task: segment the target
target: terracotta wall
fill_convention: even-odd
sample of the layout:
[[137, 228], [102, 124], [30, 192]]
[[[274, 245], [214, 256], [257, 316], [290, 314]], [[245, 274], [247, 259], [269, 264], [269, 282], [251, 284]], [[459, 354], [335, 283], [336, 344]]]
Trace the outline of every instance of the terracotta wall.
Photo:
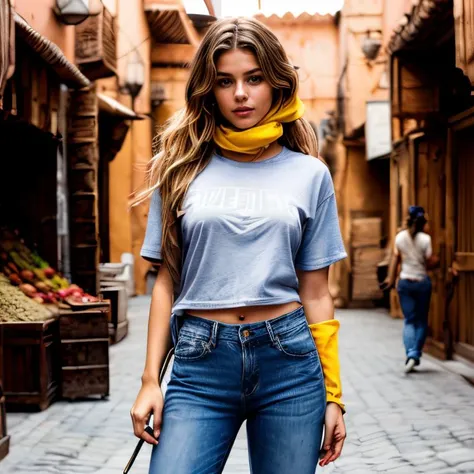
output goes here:
[[404, 18], [404, 14], [410, 12], [414, 4], [413, 0], [384, 0], [383, 15], [383, 44], [386, 45], [389, 41], [392, 35], [394, 30]]
[[166, 100], [161, 104], [153, 109], [153, 115], [156, 127], [162, 125], [168, 118], [185, 105], [185, 89], [187, 80], [189, 76], [189, 69], [175, 68], [170, 67], [168, 68], [153, 68], [151, 72], [151, 77], [152, 81], [160, 84], [164, 89], [164, 93]]
[[74, 26], [69, 26], [61, 24], [58, 20], [53, 10], [53, 6], [56, 4], [56, 0], [14, 0], [13, 3], [16, 12], [21, 16], [37, 31], [42, 35], [56, 44], [64, 53], [67, 58], [74, 63]]
[[343, 209], [344, 225], [343, 233], [346, 241], [350, 242], [350, 226], [351, 214], [355, 211], [360, 211], [369, 214], [379, 214], [383, 217], [385, 234], [388, 234], [389, 210], [389, 194], [388, 179], [389, 163], [387, 159], [374, 162], [367, 165], [366, 155], [364, 146], [347, 146], [347, 173], [345, 183], [345, 188], [344, 199], [340, 204]]
[[345, 134], [351, 134], [352, 130], [362, 125], [365, 121], [366, 101], [370, 99], [388, 99], [389, 93], [388, 86], [384, 89], [380, 87], [384, 72], [388, 66], [388, 60], [383, 47], [375, 61], [367, 61], [362, 51], [362, 46], [368, 30], [372, 30], [371, 36], [381, 38], [381, 34], [374, 31], [383, 29], [383, 0], [347, 0], [341, 13], [340, 32], [341, 58], [342, 62], [341, 69], [343, 64], [348, 64], [342, 84], [344, 89], [345, 103]]
[[[346, 138], [351, 136], [366, 123], [366, 102], [370, 100], [389, 100], [389, 87], [388, 60], [383, 47], [383, 27], [389, 16], [385, 16], [385, 0], [346, 0], [340, 16], [339, 31], [339, 71], [343, 98], [343, 134]], [[339, 267], [338, 282], [343, 304], [350, 303], [351, 252], [351, 227], [353, 217], [382, 216], [383, 236], [388, 234], [390, 193], [389, 180], [390, 173], [388, 160], [367, 161], [363, 132], [356, 140], [341, 140], [342, 146], [338, 147], [336, 170], [334, 178], [337, 192], [342, 231], [349, 256]], [[368, 60], [361, 49], [370, 29], [370, 37], [381, 41], [382, 45], [376, 60]]]
[[[144, 289], [144, 274], [148, 269], [148, 265], [139, 255], [146, 223], [147, 205], [141, 205], [130, 210], [129, 206], [131, 193], [142, 184], [146, 165], [152, 156], [151, 141], [151, 120], [147, 118], [141, 121], [133, 121], [123, 147], [111, 163], [110, 168], [110, 245], [111, 261], [115, 262], [119, 261], [123, 252], [133, 252], [135, 259], [135, 277], [137, 284], [137, 292], [142, 293]], [[145, 114], [150, 114], [150, 39], [150, 34], [141, 0], [117, 0], [115, 4], [116, 9], [118, 72], [118, 87], [119, 91], [125, 82], [127, 62], [135, 48], [143, 61], [145, 73], [145, 83], [134, 105], [136, 113]], [[117, 98], [127, 106], [132, 107], [129, 95], [119, 93]], [[113, 11], [113, 1], [108, 0], [107, 5]], [[110, 82], [104, 81], [103, 87], [110, 87]]]
[[306, 106], [306, 119], [314, 121], [317, 125], [325, 117], [328, 110], [336, 110], [337, 80], [339, 67], [338, 54], [338, 31], [333, 17], [328, 15], [324, 17], [316, 17], [307, 21], [297, 19], [290, 21], [284, 19], [278, 20], [267, 19], [261, 15], [256, 18], [266, 24], [275, 34], [279, 39], [293, 64], [299, 66], [300, 86], [299, 94]]

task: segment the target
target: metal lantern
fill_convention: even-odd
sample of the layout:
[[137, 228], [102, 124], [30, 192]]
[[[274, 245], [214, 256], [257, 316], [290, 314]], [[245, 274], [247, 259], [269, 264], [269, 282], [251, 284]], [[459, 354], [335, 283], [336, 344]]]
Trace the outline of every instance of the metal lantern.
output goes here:
[[54, 9], [55, 12], [61, 22], [68, 25], [76, 25], [82, 22], [91, 16], [96, 16], [102, 12], [103, 6], [100, 0], [56, 0], [56, 5]]
[[145, 79], [145, 67], [142, 59], [137, 50], [130, 52], [126, 67], [125, 87], [131, 95], [133, 101], [135, 100], [143, 86]]
[[[367, 31], [367, 36], [363, 39], [362, 44], [362, 51], [366, 59], [370, 61], [376, 59], [380, 50], [382, 43], [381, 37], [371, 37], [371, 30]], [[377, 30], [375, 30], [376, 33], [381, 33]]]

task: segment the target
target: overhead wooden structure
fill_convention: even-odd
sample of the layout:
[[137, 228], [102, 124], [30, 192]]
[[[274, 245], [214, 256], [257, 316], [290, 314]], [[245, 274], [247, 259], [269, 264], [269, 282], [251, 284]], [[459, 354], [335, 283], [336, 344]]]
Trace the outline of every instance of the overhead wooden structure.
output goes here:
[[152, 2], [145, 2], [145, 11], [151, 33], [156, 43], [177, 44], [188, 44], [197, 47], [199, 43], [199, 37], [181, 2], [177, 1], [165, 1], [167, 0], [156, 3]]
[[114, 117], [125, 120], [143, 120], [144, 116], [136, 114], [133, 110], [126, 106], [122, 104], [113, 98], [105, 94], [97, 93], [97, 95], [99, 102], [99, 112], [102, 112]]
[[75, 65], [70, 62], [59, 47], [32, 28], [22, 17], [15, 13], [14, 18], [17, 35], [23, 39], [44, 61], [46, 61], [57, 74], [62, 82], [72, 88], [80, 88], [89, 86], [90, 82]]
[[76, 35], [75, 48], [76, 62], [79, 66], [82, 72], [91, 80], [117, 75], [117, 53], [116, 36], [114, 24], [114, 18], [107, 8], [104, 7], [101, 14], [88, 18], [87, 20], [76, 26]]
[[468, 0], [454, 0], [454, 16], [456, 36], [456, 66], [462, 70], [466, 76], [468, 76], [472, 85], [474, 85], [474, 24], [473, 20], [474, 14], [474, 5], [472, 1]]
[[0, 0], [0, 110], [2, 107], [4, 89], [6, 85], [6, 81], [10, 78], [14, 70], [14, 62], [15, 56], [14, 51], [15, 29], [14, 31], [13, 11], [9, 0]]
[[438, 45], [446, 41], [447, 37], [452, 37], [454, 33], [452, 28], [453, 22], [453, 17], [452, 0], [420, 0], [413, 8], [411, 14], [404, 16], [398, 27], [395, 29], [387, 47], [389, 53], [393, 54], [401, 50], [413, 48], [420, 49], [424, 47], [428, 49]]

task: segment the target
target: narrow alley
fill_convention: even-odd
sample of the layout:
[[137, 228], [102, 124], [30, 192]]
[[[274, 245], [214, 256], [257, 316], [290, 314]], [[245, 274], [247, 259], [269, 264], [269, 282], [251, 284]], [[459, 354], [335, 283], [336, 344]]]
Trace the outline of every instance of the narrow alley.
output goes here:
[[[433, 473], [439, 474], [474, 473], [474, 388], [461, 377], [445, 370], [440, 362], [426, 355], [418, 371], [407, 376], [403, 374], [402, 321], [390, 318], [383, 310], [340, 310], [337, 315], [342, 323], [340, 350], [347, 412], [346, 419], [348, 435], [342, 457], [334, 464], [318, 471], [322, 473], [347, 474], [364, 474], [375, 472], [397, 474]], [[7, 413], [8, 430], [12, 438], [10, 454], [0, 465], [0, 473], [10, 474], [45, 473], [74, 473], [115, 474], [121, 473], [136, 444], [132, 431], [129, 412], [139, 388], [145, 353], [146, 329], [149, 297], [138, 297], [130, 300], [130, 332], [128, 337], [118, 345], [111, 347], [111, 395], [107, 401], [58, 402], [42, 413]], [[224, 474], [249, 473], [245, 436], [243, 430], [238, 436]], [[142, 450], [131, 472], [146, 473], [151, 449], [147, 444]]]

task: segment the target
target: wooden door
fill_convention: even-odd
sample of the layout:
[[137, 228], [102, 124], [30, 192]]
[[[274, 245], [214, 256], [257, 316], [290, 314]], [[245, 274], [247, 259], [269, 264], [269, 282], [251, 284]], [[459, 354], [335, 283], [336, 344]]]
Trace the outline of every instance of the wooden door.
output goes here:
[[440, 268], [430, 272], [433, 288], [429, 317], [429, 343], [433, 352], [443, 358], [445, 354], [443, 322], [445, 315], [445, 276], [444, 272], [446, 255], [445, 248], [445, 198], [446, 192], [445, 165], [446, 150], [445, 146], [446, 130], [440, 130], [436, 132], [410, 137], [410, 151], [412, 166], [412, 178], [414, 185], [414, 200], [413, 204], [422, 206], [428, 214], [429, 221], [427, 229], [431, 236], [434, 255], [439, 256], [442, 263]]
[[454, 308], [455, 314], [454, 329], [454, 351], [460, 355], [474, 360], [474, 220], [473, 216], [474, 200], [474, 162], [473, 158], [474, 150], [474, 133], [472, 126], [457, 132], [454, 139], [453, 168], [454, 185], [455, 195], [455, 242], [454, 265], [459, 273], [455, 293]]

